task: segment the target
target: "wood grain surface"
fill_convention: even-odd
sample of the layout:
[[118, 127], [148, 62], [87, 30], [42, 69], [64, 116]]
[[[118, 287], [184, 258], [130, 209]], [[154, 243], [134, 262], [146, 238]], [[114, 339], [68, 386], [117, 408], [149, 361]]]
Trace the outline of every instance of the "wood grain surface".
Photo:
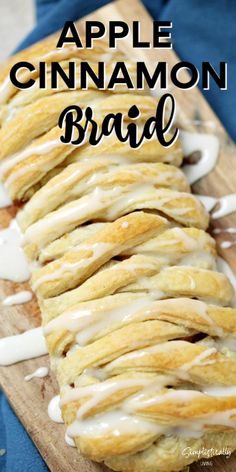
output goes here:
[[[67, 446], [64, 440], [65, 429], [64, 425], [52, 423], [48, 416], [47, 411], [48, 401], [58, 392], [56, 381], [53, 374], [42, 379], [35, 379], [30, 382], [25, 382], [24, 377], [39, 367], [48, 365], [48, 357], [44, 356], [38, 359], [23, 362], [13, 366], [0, 368], [0, 379], [1, 385], [16, 413], [22, 422], [52, 472], [100, 472], [108, 469], [83, 458], [74, 448]], [[212, 173], [194, 185], [194, 192], [212, 196], [221, 196], [236, 192], [236, 149], [223, 127], [197, 88], [187, 91], [171, 88], [171, 92], [177, 98], [178, 116], [178, 122], [184, 129], [216, 133], [220, 140], [221, 147], [218, 165]], [[96, 19], [106, 23], [110, 20], [122, 20], [132, 24], [132, 20], [140, 20], [142, 24], [142, 40], [151, 40], [152, 27], [151, 18], [138, 0], [119, 0], [89, 15], [86, 19]], [[40, 324], [40, 315], [35, 298], [30, 303], [21, 306], [1, 307], [0, 337], [20, 333]], [[170, 69], [178, 60], [173, 50], [132, 50], [131, 40], [120, 41], [120, 45], [133, 59], [144, 60], [150, 67], [159, 60], [167, 61]], [[218, 472], [234, 472], [236, 468], [236, 455], [229, 459], [218, 457], [212, 460], [198, 463], [191, 466], [191, 472], [209, 471]], [[26, 288], [28, 284], [16, 284], [0, 281], [0, 300], [8, 295]], [[236, 274], [236, 257], [234, 247], [223, 251], [219, 249], [220, 253], [228, 262]], [[17, 209], [13, 207], [7, 210], [0, 210], [0, 219], [1, 227], [6, 227]], [[230, 226], [236, 227], [236, 213], [217, 221], [216, 226], [222, 228]], [[83, 31], [84, 19], [78, 22], [79, 31]], [[223, 235], [219, 235], [217, 241], [219, 243]], [[230, 241], [231, 235], [226, 236]]]

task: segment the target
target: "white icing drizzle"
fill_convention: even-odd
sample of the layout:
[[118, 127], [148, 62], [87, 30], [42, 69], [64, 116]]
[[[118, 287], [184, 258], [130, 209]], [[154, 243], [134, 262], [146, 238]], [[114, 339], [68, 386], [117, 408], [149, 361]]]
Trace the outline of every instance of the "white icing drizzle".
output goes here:
[[[0, 87], [0, 104], [2, 105], [6, 103], [9, 99], [16, 89], [15, 87], [11, 81], [9, 75], [8, 75], [2, 83]], [[24, 83], [30, 75], [29, 71], [25, 69], [18, 71], [18, 80], [20, 80]]]
[[[35, 195], [28, 201], [24, 208], [23, 213], [31, 215], [41, 206], [42, 207], [44, 206], [45, 198], [49, 201], [54, 201], [54, 197], [60, 189], [61, 187], [61, 180], [52, 185], [44, 186], [43, 189], [43, 195], [40, 199], [40, 194], [37, 194], [37, 196], [35, 199]], [[72, 188], [82, 174], [83, 172], [83, 168], [74, 168], [72, 173], [64, 179], [64, 184], [68, 186], [69, 182], [72, 186]], [[83, 185], [76, 183], [76, 196], [79, 197], [80, 193], [78, 188], [82, 187], [82, 191], [87, 191], [87, 181], [84, 182], [84, 179], [82, 179]]]
[[236, 338], [233, 332], [233, 335], [225, 337], [226, 338], [215, 340], [215, 344], [218, 350], [221, 350], [222, 352], [227, 354], [228, 349], [230, 351], [236, 352]]
[[[48, 62], [51, 60], [58, 58], [57, 60], [62, 59], [66, 59], [71, 53], [74, 50], [76, 55], [76, 53], [75, 49], [72, 45], [68, 47], [63, 49], [57, 50], [53, 50], [48, 53], [44, 54], [40, 59], [42, 61]], [[7, 102], [11, 95], [13, 90], [15, 90], [15, 88], [12, 83], [9, 77], [10, 76], [7, 76], [0, 86], [0, 104], [3, 104]], [[29, 76], [30, 75], [28, 70], [22, 70], [18, 75], [18, 79], [24, 82]], [[39, 58], [37, 58], [31, 63], [37, 68], [38, 66], [38, 62]]]
[[130, 322], [134, 319], [139, 320], [149, 319], [150, 314], [166, 313], [179, 313], [188, 311], [195, 313], [199, 316], [209, 325], [213, 327], [216, 335], [223, 336], [223, 330], [219, 328], [207, 313], [207, 305], [201, 301], [184, 298], [154, 301], [157, 297], [155, 293], [152, 295], [148, 295], [144, 297], [139, 297], [135, 300], [130, 302], [124, 301], [121, 305], [114, 308], [109, 309], [102, 303], [97, 305], [96, 308], [67, 311], [50, 321], [44, 328], [44, 333], [47, 335], [54, 331], [61, 330], [66, 330], [77, 333], [76, 340], [80, 346], [84, 346], [98, 333], [110, 328], [111, 327]]
[[[150, 185], [141, 184], [143, 185], [133, 185], [134, 190], [131, 189], [128, 193], [122, 195], [114, 202], [110, 206], [107, 212], [108, 218], [112, 220], [122, 215], [125, 210], [130, 208], [134, 205], [139, 208], [140, 203], [142, 207], [143, 201], [143, 196], [146, 192], [146, 198], [151, 208], [162, 211], [162, 210], [172, 217], [178, 217], [186, 214], [191, 211], [191, 207], [180, 207], [177, 202], [175, 207], [166, 209], [163, 207], [171, 201], [176, 198], [177, 201], [186, 198], [186, 192], [179, 192], [171, 191], [166, 193], [166, 189], [157, 189]], [[192, 200], [195, 204], [199, 203], [193, 194], [187, 194], [187, 199]]]
[[233, 302], [233, 306], [236, 307], [236, 277], [228, 263], [227, 263], [223, 258], [219, 257], [217, 259], [217, 266], [219, 271], [224, 273], [227, 276], [231, 283], [234, 289], [235, 293], [234, 299]]
[[0, 231], [0, 278], [17, 282], [23, 282], [29, 279], [30, 275], [30, 271], [26, 257], [21, 246], [22, 242], [22, 236], [18, 226], [16, 220], [12, 220], [8, 228]]
[[[182, 365], [180, 369], [179, 367], [179, 371], [186, 373], [193, 367], [198, 366], [209, 365], [215, 362], [214, 360], [209, 360], [205, 362], [202, 362], [213, 354], [217, 352], [216, 348], [210, 348], [206, 350], [205, 350], [198, 355], [191, 361], [187, 363]], [[183, 375], [183, 379], [185, 376], [186, 375]], [[189, 376], [186, 376], [186, 380], [188, 377]]]
[[236, 232], [236, 228], [230, 227], [228, 228], [214, 228], [212, 232], [214, 234], [227, 233], [231, 234], [235, 234]]
[[215, 270], [216, 263], [215, 261], [215, 257], [211, 254], [207, 252], [203, 251], [198, 251], [200, 252], [195, 251], [197, 252], [191, 254], [191, 253], [186, 255], [178, 261], [177, 266], [190, 266], [194, 267], [194, 266], [202, 268], [204, 267], [210, 270]]
[[6, 114], [4, 118], [4, 121], [5, 123], [10, 122], [17, 112], [17, 107], [13, 106], [12, 105], [11, 103], [11, 108], [6, 109]]
[[[117, 271], [122, 270], [126, 270], [132, 272], [134, 272], [139, 269], [149, 269], [153, 270], [155, 268], [156, 270], [156, 266], [150, 262], [148, 262], [144, 263], [143, 261], [140, 263], [135, 263], [137, 262], [130, 263], [125, 261], [125, 263], [123, 262], [122, 264], [116, 263], [108, 269], [113, 271], [113, 270]], [[145, 279], [145, 277], [142, 278]]]
[[[123, 409], [129, 413], [135, 412], [138, 409], [147, 407], [150, 405], [154, 405], [168, 401], [175, 402], [191, 402], [198, 398], [203, 398], [202, 393], [194, 390], [170, 390], [161, 395], [159, 394], [152, 398], [145, 398], [143, 393], [135, 395], [132, 397], [127, 399], [123, 404]], [[230, 418], [236, 414], [236, 409], [231, 410], [226, 410], [209, 413], [194, 418], [194, 422], [192, 418], [181, 421], [178, 426], [172, 429], [172, 434], [179, 434], [178, 427], [184, 427], [183, 432], [188, 436], [190, 431], [196, 431], [203, 432], [205, 425], [217, 425], [228, 426], [236, 429], [236, 420]], [[226, 396], [235, 395], [236, 388], [234, 387], [229, 392], [227, 389], [213, 388], [206, 389], [205, 393], [210, 396]]]
[[0, 87], [0, 103], [2, 104], [7, 101], [11, 94], [12, 86], [13, 86], [11, 82], [9, 77], [7, 76], [3, 82], [2, 83]]
[[236, 386], [231, 386], [223, 387], [219, 386], [205, 387], [205, 385], [202, 389], [202, 392], [207, 395], [217, 397], [223, 397], [232, 396], [236, 396]]
[[[156, 422], [145, 420], [140, 417], [127, 413], [123, 409], [119, 409], [112, 411], [97, 415], [92, 418], [87, 418], [82, 420], [77, 419], [67, 428], [67, 434], [72, 437], [86, 436], [89, 437], [96, 437], [109, 434], [111, 436], [118, 437], [125, 434], [142, 434], [161, 435], [165, 434], [178, 435], [183, 435], [189, 437], [195, 432], [203, 433], [205, 425], [217, 425], [228, 426], [236, 430], [236, 421], [230, 418], [236, 415], [236, 409], [227, 410], [206, 414], [200, 417], [196, 417], [193, 422], [192, 418], [183, 420], [179, 419], [179, 424], [173, 427], [169, 427]], [[181, 401], [185, 396], [187, 401], [200, 396], [200, 392], [182, 390], [179, 392], [175, 391], [169, 393], [169, 398], [178, 400], [178, 397]], [[154, 402], [165, 401], [165, 395], [155, 397]], [[130, 402], [134, 409], [135, 405]]]
[[65, 433], [65, 441], [68, 446], [72, 447], [76, 447], [74, 440], [70, 437], [69, 437], [67, 433]]
[[[45, 154], [49, 152], [53, 149], [60, 145], [60, 140], [54, 140], [32, 147], [28, 147], [22, 151], [19, 152], [9, 157], [0, 164], [0, 177], [3, 177], [7, 171], [13, 168], [18, 164], [32, 155], [36, 154], [38, 155]], [[13, 172], [13, 173], [10, 177], [6, 179], [5, 184], [7, 188], [18, 176], [17, 172]]]
[[[77, 413], [77, 418], [69, 427], [65, 436], [66, 443], [72, 446], [76, 446], [70, 436], [75, 437], [81, 434], [87, 436], [97, 436], [109, 432], [116, 437], [126, 432], [140, 434], [147, 432], [155, 435], [164, 433], [171, 429], [126, 413], [136, 408], [143, 394], [134, 396], [123, 403], [123, 410], [117, 410], [98, 415], [94, 418], [80, 420], [91, 408], [111, 395], [121, 388], [127, 388], [140, 385], [144, 387], [150, 383], [149, 379], [130, 380], [105, 382], [68, 390], [61, 401], [61, 405], [71, 401], [91, 395], [91, 398], [80, 407]], [[80, 331], [75, 340], [81, 345], [85, 345], [97, 332], [103, 329], [109, 324], [127, 320], [140, 310], [148, 313], [147, 306], [154, 301], [151, 296], [136, 300], [130, 304], [117, 309], [110, 312], [95, 310], [80, 310], [69, 313], [65, 313], [50, 322], [45, 328], [46, 334], [55, 329], [67, 328], [72, 331]], [[7, 365], [27, 359], [44, 355], [47, 351], [41, 327], [18, 335], [0, 339], [0, 365]], [[198, 164], [183, 166], [190, 183], [194, 182], [212, 170], [216, 163], [219, 147], [218, 139], [214, 136], [181, 132], [184, 153], [189, 154], [197, 150], [202, 150], [202, 156]], [[19, 258], [14, 250], [24, 253], [21, 248], [22, 238], [16, 229], [10, 226], [8, 230], [0, 231], [0, 266], [11, 266], [4, 275], [0, 267], [0, 277], [10, 280], [21, 281], [27, 280], [22, 258], [18, 270], [16, 270], [16, 262]], [[53, 279], [64, 270], [73, 271], [85, 266], [108, 250], [112, 249], [112, 245], [100, 243], [91, 247], [82, 246], [76, 249], [92, 250], [92, 256], [72, 265], [64, 264], [59, 271], [42, 277], [36, 281], [34, 289], [45, 281]], [[221, 209], [213, 213], [213, 218], [219, 218], [236, 210], [236, 194], [219, 199], [203, 196], [198, 197], [210, 212], [218, 201], [221, 205]], [[33, 153], [39, 154], [48, 152], [60, 143], [57, 140], [43, 145], [23, 151], [13, 156], [0, 167], [3, 173]], [[207, 416], [203, 419], [197, 420], [195, 424], [189, 428], [197, 429], [203, 427], [204, 423], [228, 425], [236, 427], [235, 422], [230, 418], [236, 410], [230, 410]], [[141, 401], [142, 405], [164, 401], [169, 399], [178, 401], [179, 399], [188, 401], [202, 394], [195, 391], [183, 390], [179, 391], [173, 390], [164, 395], [157, 395], [154, 399]], [[133, 191], [128, 193], [126, 197], [120, 199], [107, 214], [112, 218], [122, 210], [122, 206], [134, 203], [137, 196], [142, 194], [142, 189], [153, 191], [152, 187], [139, 186]], [[206, 350], [178, 369], [178, 373], [184, 371], [182, 379], [193, 366], [212, 364], [214, 360], [203, 361], [217, 351], [214, 347]], [[48, 406], [48, 414], [53, 421], [63, 423], [60, 407], [60, 400], [59, 395], [51, 400]], [[20, 303], [25, 303], [32, 298], [31, 292], [24, 291], [6, 298], [3, 302], [4, 306]], [[210, 387], [203, 390], [205, 394], [215, 396], [236, 395], [236, 387]], [[163, 344], [125, 355], [120, 358], [142, 356], [149, 352], [155, 352], [164, 348], [168, 349], [170, 343]], [[214, 323], [207, 314], [207, 306], [201, 302], [188, 300], [189, 304], [193, 302], [197, 308], [198, 314], [209, 323]], [[42, 378], [48, 375], [48, 368], [42, 367], [25, 377], [26, 382], [36, 377]], [[189, 208], [172, 210], [172, 215], [181, 215], [189, 211]], [[168, 308], [168, 302], [177, 306], [179, 300], [164, 300], [159, 303]], [[196, 245], [194, 239], [186, 236], [186, 246]], [[105, 193], [97, 188], [93, 195], [103, 197]], [[86, 206], [72, 210], [73, 218], [80, 209], [88, 211]], [[160, 209], [170, 198], [163, 197], [159, 205]], [[195, 288], [195, 283], [193, 277], [189, 276], [191, 289]], [[15, 173], [7, 181], [8, 186], [17, 177]], [[182, 230], [177, 228], [175, 233], [184, 237]], [[128, 228], [129, 222], [122, 222], [122, 228]], [[18, 275], [13, 279], [13, 266]], [[70, 218], [70, 215], [62, 214], [62, 219]], [[0, 187], [0, 208], [3, 200]], [[108, 364], [111, 366], [117, 364], [118, 359]], [[6, 252], [6, 262], [2, 261], [4, 252]], [[184, 298], [179, 303], [186, 307]], [[97, 205], [99, 210], [102, 202], [98, 200]], [[11, 250], [6, 251], [7, 244]], [[94, 199], [89, 205], [93, 205]], [[57, 217], [54, 213], [57, 223]]]
[[217, 259], [217, 264], [218, 270], [226, 275], [229, 279], [235, 290], [236, 290], [236, 277], [229, 265], [223, 258], [219, 257]]
[[236, 241], [230, 241], [226, 240], [220, 243], [220, 247], [223, 249], [227, 249], [232, 247], [232, 246], [236, 244]]
[[68, 389], [64, 395], [60, 403], [61, 406], [73, 401], [89, 396], [92, 397], [82, 405], [77, 412], [77, 418], [79, 419], [83, 417], [90, 409], [94, 407], [101, 402], [118, 391], [126, 388], [139, 387], [143, 387], [148, 385], [154, 380], [144, 379], [129, 379], [121, 381], [110, 381], [99, 383], [84, 387], [78, 388]]
[[207, 337], [198, 343], [200, 344], [207, 347], [214, 347], [219, 351], [227, 355], [228, 351], [232, 351], [235, 352], [236, 350], [236, 337], [234, 332], [233, 335], [224, 337], [220, 339], [215, 339]]
[[212, 212], [211, 211], [216, 205], [218, 200], [216, 199], [218, 198], [202, 195], [196, 194], [197, 197], [202, 203], [208, 212]]
[[37, 327], [39, 328], [32, 329], [25, 332], [23, 334], [10, 336], [0, 339], [0, 365], [11, 365], [18, 362], [25, 360], [42, 356], [47, 353], [47, 349], [44, 336], [43, 335], [43, 331], [41, 327]]
[[25, 381], [29, 381], [34, 378], [43, 378], [47, 376], [49, 372], [49, 369], [46, 367], [40, 367], [31, 374], [27, 375], [24, 379]]
[[202, 397], [202, 394], [200, 392], [193, 390], [175, 390], [171, 389], [163, 394], [158, 394], [151, 398], [145, 398], [145, 392], [139, 393], [124, 401], [123, 405], [123, 409], [127, 412], [131, 413], [140, 408], [150, 406], [148, 405], [153, 405], [167, 401], [171, 400], [172, 401], [183, 401], [188, 402], [193, 400], [196, 398]]
[[196, 424], [197, 425], [198, 423], [200, 427], [201, 426], [205, 424], [217, 425], [221, 425], [231, 427], [236, 430], [236, 421], [235, 419], [231, 419], [231, 417], [236, 416], [236, 409], [232, 409], [230, 410], [225, 410], [210, 414], [205, 415], [200, 418], [197, 419]]
[[109, 191], [102, 190], [98, 186], [92, 193], [83, 197], [76, 202], [76, 204], [71, 205], [69, 204], [56, 211], [51, 212], [45, 217], [27, 228], [24, 239], [25, 243], [35, 241], [39, 246], [42, 238], [41, 234], [49, 231], [50, 227], [60, 224], [65, 224], [69, 221], [77, 221], [78, 219], [86, 218], [90, 213], [97, 214], [106, 207], [109, 206], [114, 197], [120, 192], [120, 188], [115, 187]]
[[[139, 359], [148, 355], [170, 350], [170, 344], [169, 342], [165, 342], [154, 346], [146, 347], [146, 348], [130, 352], [121, 356], [110, 362], [104, 368], [106, 372], [110, 371], [115, 367], [122, 363], [122, 361]], [[172, 341], [171, 343], [171, 347], [178, 347], [183, 346], [183, 350], [185, 347], [185, 342], [183, 341]]]
[[[153, 354], [165, 351], [169, 352], [171, 348], [175, 349], [175, 348], [179, 349], [182, 345], [185, 350], [186, 341], [177, 341], [166, 342], [153, 346], [152, 346], [125, 354], [114, 360], [105, 366], [105, 371], [111, 371], [124, 361], [129, 360], [133, 360], [137, 359]], [[216, 347], [211, 347], [198, 354], [200, 355], [195, 356], [193, 360], [181, 366], [180, 368], [176, 369], [176, 375], [181, 378], [185, 380], [189, 380], [188, 372], [192, 367], [196, 366], [209, 365], [215, 363], [214, 359], [212, 360], [206, 360], [204, 363], [203, 361], [209, 357], [217, 351]]]
[[[208, 212], [211, 212], [218, 203], [220, 208], [211, 213], [211, 217], [216, 220], [233, 213], [236, 211], [236, 194], [230, 194], [225, 196], [217, 198], [218, 197], [211, 197], [203, 195], [195, 195], [202, 203]], [[235, 228], [221, 229], [216, 228], [216, 229], [212, 231], [216, 234], [223, 232], [235, 233], [236, 232]]]
[[126, 222], [123, 222], [121, 226], [122, 228], [127, 229], [129, 227], [129, 223], [125, 221]]
[[0, 245], [7, 243], [11, 243], [17, 245], [17, 246], [21, 245], [22, 241], [22, 235], [19, 227], [16, 220], [15, 219], [11, 220], [10, 225], [5, 229], [0, 230]]
[[161, 434], [166, 431], [166, 427], [163, 427], [153, 422], [144, 420], [134, 416], [125, 414], [122, 410], [116, 410], [111, 412], [107, 412], [101, 415], [97, 415], [93, 418], [89, 418], [81, 420], [77, 419], [67, 428], [67, 434], [73, 438], [81, 435], [86, 436], [93, 436], [93, 437], [105, 435], [108, 433], [116, 437], [128, 433], [142, 434], [146, 432], [155, 435], [159, 433]]
[[62, 416], [61, 417], [60, 400], [60, 396], [58, 395], [56, 396], [54, 396], [50, 401], [48, 405], [48, 414], [51, 420], [57, 423], [62, 423], [64, 422]]
[[187, 156], [191, 154], [196, 151], [201, 151], [201, 157], [198, 162], [199, 163], [184, 165], [183, 170], [190, 184], [194, 183], [201, 178], [211, 172], [214, 168], [216, 164], [218, 158], [219, 150], [219, 140], [215, 135], [198, 133], [192, 133], [184, 131], [180, 131], [180, 137], [181, 141], [184, 155]]
[[187, 250], [192, 251], [197, 250], [202, 242], [200, 239], [200, 241], [195, 239], [188, 234], [183, 228], [179, 228], [177, 227], [172, 229], [172, 230], [174, 237], [172, 240], [168, 241], [165, 239], [161, 240], [163, 241], [158, 241], [158, 247], [162, 247], [162, 246], [166, 247], [168, 245], [173, 245], [177, 244], [181, 242]]
[[95, 377], [97, 379], [101, 381], [102, 381], [106, 380], [107, 376], [103, 368], [86, 368], [83, 373], [84, 374], [87, 376]]
[[7, 297], [2, 301], [3, 305], [7, 305], [8, 306], [22, 304], [29, 302], [31, 299], [32, 301], [32, 292], [28, 291], [21, 291], [13, 295]]
[[[182, 192], [176, 192], [165, 189], [156, 189], [149, 185], [135, 185], [128, 186], [124, 189], [120, 187], [115, 187], [111, 190], [104, 190], [98, 187], [93, 192], [82, 197], [50, 213], [45, 217], [29, 226], [26, 231], [24, 241], [26, 243], [35, 243], [39, 249], [45, 246], [50, 240], [50, 233], [53, 232], [55, 238], [61, 235], [61, 227], [63, 227], [65, 232], [94, 217], [105, 216], [110, 220], [114, 220], [126, 212], [135, 209], [141, 209], [148, 205], [144, 201], [143, 192], [147, 192], [146, 198], [151, 208], [163, 211], [172, 217], [178, 219], [182, 219], [183, 215], [188, 214], [188, 224], [192, 223], [191, 215], [192, 211], [192, 206], [199, 206], [199, 210], [202, 211], [202, 206], [198, 200], [193, 195]], [[187, 198], [189, 202], [189, 207], [182, 207], [178, 204], [179, 200]], [[172, 199], [176, 199], [176, 205], [172, 208], [164, 208]]]
[[224, 330], [218, 326], [212, 318], [208, 315], [207, 308], [207, 304], [201, 301], [187, 298], [178, 298], [174, 299], [166, 299], [158, 301], [152, 304], [149, 311], [153, 310], [154, 312], [165, 313], [165, 312], [175, 314], [177, 315], [182, 312], [197, 313], [198, 316], [209, 325], [213, 327], [217, 336], [224, 336]]
[[75, 46], [70, 45], [70, 46], [63, 48], [52, 50], [42, 56], [41, 60], [45, 60], [43, 61], [48, 62], [52, 60], [66, 59], [69, 56], [67, 55], [74, 51], [76, 53], [77, 52]]
[[4, 208], [8, 207], [12, 205], [12, 202], [10, 196], [9, 196], [7, 191], [3, 184], [3, 183], [0, 182], [0, 208]]
[[32, 285], [35, 291], [41, 284], [57, 278], [61, 275], [64, 271], [73, 273], [79, 269], [87, 266], [107, 252], [112, 250], [114, 246], [113, 244], [105, 243], [94, 243], [96, 244], [85, 246], [86, 245], [77, 246], [73, 252], [86, 251], [91, 251], [92, 255], [86, 258], [83, 258], [76, 262], [64, 262], [57, 270], [50, 274], [46, 274], [38, 278]]
[[230, 194], [217, 199], [217, 201], [220, 205], [219, 209], [212, 213], [212, 218], [214, 219], [218, 219], [228, 215], [236, 211], [236, 194]]
[[44, 329], [45, 334], [49, 334], [51, 331], [65, 329], [72, 331], [78, 332], [76, 339], [80, 345], [85, 345], [95, 334], [109, 326], [132, 319], [133, 314], [149, 305], [153, 298], [147, 296], [144, 298], [139, 298], [135, 301], [126, 304], [124, 310], [124, 304], [120, 307], [107, 310], [103, 304], [92, 310], [84, 309], [66, 312], [49, 322]]

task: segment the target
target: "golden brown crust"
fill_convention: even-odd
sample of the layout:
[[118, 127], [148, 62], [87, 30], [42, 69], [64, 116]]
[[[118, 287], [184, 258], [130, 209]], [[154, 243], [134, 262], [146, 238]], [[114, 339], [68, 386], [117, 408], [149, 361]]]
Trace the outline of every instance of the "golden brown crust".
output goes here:
[[178, 472], [194, 461], [206, 458], [208, 459], [221, 451], [224, 453], [224, 447], [228, 454], [228, 458], [236, 447], [236, 434], [233, 432], [218, 433], [208, 433], [199, 438], [188, 438], [172, 436], [170, 437], [163, 437], [154, 442], [151, 446], [140, 452], [133, 455], [119, 456], [105, 460], [106, 464], [114, 470], [119, 471], [124, 470], [128, 472], [144, 472], [165, 472], [170, 469], [173, 472]]
[[[120, 166], [110, 164], [109, 159], [103, 158], [96, 160], [90, 159], [86, 161], [69, 165], [39, 190], [36, 194], [25, 206], [18, 219], [22, 229], [25, 231], [30, 225], [48, 213], [56, 209], [63, 204], [90, 192], [98, 186], [102, 186], [105, 191], [111, 189], [115, 186], [123, 186], [143, 184], [147, 184], [152, 185], [156, 188], [168, 188], [185, 192], [189, 191], [189, 186], [184, 176], [180, 170], [173, 166], [160, 163], [137, 164]], [[96, 178], [93, 177], [96, 172]]]
[[163, 218], [150, 214], [141, 212], [137, 213], [133, 213], [117, 220], [115, 222], [101, 230], [93, 237], [87, 240], [79, 246], [75, 247], [71, 252], [67, 252], [62, 258], [34, 271], [32, 278], [32, 284], [34, 288], [39, 294], [45, 298], [64, 292], [79, 285], [95, 272], [98, 268], [102, 266], [112, 258], [120, 254], [125, 249], [138, 244], [152, 237], [156, 233], [163, 230], [168, 225], [167, 221]]
[[9, 73], [11, 68], [15, 63], [26, 60], [35, 66], [35, 71], [33, 74], [26, 70], [21, 75], [21, 79], [23, 82], [32, 77], [37, 78], [39, 74], [39, 62], [51, 63], [51, 62], [56, 61], [60, 62], [69, 59], [81, 60], [96, 62], [100, 60], [106, 62], [122, 59], [124, 56], [120, 51], [112, 50], [108, 56], [107, 51], [107, 46], [106, 42], [102, 41], [97, 42], [92, 49], [78, 49], [75, 45], [65, 44], [63, 48], [57, 49], [56, 46], [58, 38], [54, 35], [33, 45], [26, 50], [24, 50], [18, 53], [6, 62], [5, 67], [1, 68], [0, 77], [1, 86], [0, 91], [0, 103], [3, 104], [7, 103], [15, 94], [19, 93], [19, 89], [13, 86], [9, 78]]
[[63, 385], [73, 382], [75, 377], [91, 366], [98, 367], [107, 363], [125, 353], [130, 351], [132, 347], [138, 344], [140, 348], [180, 337], [184, 337], [189, 335], [189, 330], [182, 327], [153, 320], [141, 323], [133, 323], [120, 329], [119, 331], [107, 335], [106, 339], [95, 341], [95, 345], [89, 345], [83, 348], [83, 351], [79, 351], [71, 354], [62, 360], [58, 369], [57, 373], [60, 384]]
[[124, 215], [137, 210], [150, 210], [158, 213], [170, 218], [176, 222], [185, 226], [194, 226], [200, 229], [205, 229], [209, 221], [209, 217], [205, 209], [196, 197], [184, 192], [178, 192], [167, 189], [157, 189], [144, 183], [141, 187], [134, 184], [116, 187], [107, 190], [102, 187], [97, 187], [91, 192], [62, 206], [57, 210], [51, 212], [44, 217], [27, 228], [25, 234], [26, 252], [30, 258], [37, 258], [41, 249], [62, 235], [87, 222], [96, 219], [100, 219], [100, 221], [112, 221]]
[[[136, 254], [140, 254], [152, 257], [160, 258], [163, 262], [176, 263], [181, 260], [192, 264], [193, 265], [208, 269], [215, 269], [215, 257], [216, 255], [215, 242], [207, 232], [193, 228], [184, 228], [174, 227], [164, 231], [144, 243], [135, 246], [122, 252], [122, 255], [126, 257]], [[39, 259], [42, 263], [51, 261], [57, 259], [62, 256], [68, 251], [79, 244], [89, 236], [96, 233], [100, 229], [106, 225], [110, 226], [110, 223], [96, 223], [83, 226], [65, 235], [51, 243], [43, 249], [41, 251]]]

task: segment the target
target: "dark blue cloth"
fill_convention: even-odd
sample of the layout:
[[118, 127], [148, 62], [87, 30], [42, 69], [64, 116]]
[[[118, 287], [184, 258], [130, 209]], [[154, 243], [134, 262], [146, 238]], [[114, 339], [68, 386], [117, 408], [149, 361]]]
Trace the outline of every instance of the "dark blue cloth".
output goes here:
[[[221, 91], [214, 85], [210, 91], [203, 92], [207, 99], [222, 121], [232, 137], [236, 142], [236, 90], [234, 76], [236, 76], [236, 56], [234, 46], [236, 42], [235, 16], [236, 12], [236, 4], [234, 0], [217, 0], [208, 2], [204, 0], [143, 0], [146, 7], [155, 19], [171, 20], [174, 24], [172, 35], [175, 49], [181, 59], [193, 62], [200, 70], [202, 61], [209, 61], [217, 67], [218, 61], [227, 61], [229, 66], [228, 75], [228, 91]], [[44, 472], [47, 468], [38, 453], [21, 424], [12, 411], [3, 393], [0, 397], [0, 449], [6, 449], [7, 453], [0, 457], [0, 472]], [[73, 21], [108, 3], [109, 0], [36, 0], [36, 12], [37, 24], [33, 30], [20, 45], [17, 50], [24, 48], [61, 28], [66, 20]]]
[[[48, 469], [24, 428], [14, 413], [4, 395], [0, 391], [0, 472], [47, 472]], [[6, 453], [3, 453], [5, 449]]]

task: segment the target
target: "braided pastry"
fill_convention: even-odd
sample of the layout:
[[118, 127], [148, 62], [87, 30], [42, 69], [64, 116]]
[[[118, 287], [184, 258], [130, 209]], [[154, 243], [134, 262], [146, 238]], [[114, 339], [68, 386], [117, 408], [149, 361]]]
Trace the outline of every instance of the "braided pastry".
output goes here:
[[[93, 51], [76, 50], [72, 45], [56, 51], [52, 38], [17, 55], [1, 73], [0, 100], [1, 177], [14, 200], [27, 202], [16, 217], [24, 235], [24, 248], [29, 260], [37, 264], [32, 273], [32, 286], [37, 295], [42, 314], [42, 321], [52, 365], [60, 385], [61, 407], [68, 434], [73, 438], [81, 453], [118, 471], [135, 472], [176, 472], [185, 469], [194, 459], [194, 455], [183, 454], [186, 448], [202, 452], [197, 457], [204, 457], [205, 451], [226, 448], [236, 450], [236, 354], [234, 349], [236, 310], [230, 307], [235, 292], [227, 277], [217, 271], [215, 242], [207, 232], [209, 216], [199, 200], [191, 194], [188, 182], [180, 168], [183, 157], [179, 140], [170, 148], [163, 148], [154, 137], [135, 150], [111, 136], [94, 148], [85, 143], [77, 148], [62, 143], [57, 123], [60, 112], [68, 105], [93, 106], [98, 123], [109, 112], [123, 112], [128, 123], [127, 111], [135, 103], [141, 111], [140, 124], [155, 111], [156, 101], [146, 90], [139, 93], [124, 93], [119, 86], [114, 92], [96, 90], [91, 80], [87, 91], [66, 91], [63, 81], [59, 81], [58, 89], [39, 90], [38, 62], [58, 60], [66, 71], [70, 59], [79, 62], [86, 58], [96, 72], [98, 60], [116, 61], [123, 56], [115, 50], [108, 56], [105, 43], [99, 41]], [[30, 91], [19, 91], [12, 86], [7, 78], [11, 65], [25, 56], [35, 65], [35, 85]], [[130, 75], [134, 72], [133, 64], [129, 62]]]

